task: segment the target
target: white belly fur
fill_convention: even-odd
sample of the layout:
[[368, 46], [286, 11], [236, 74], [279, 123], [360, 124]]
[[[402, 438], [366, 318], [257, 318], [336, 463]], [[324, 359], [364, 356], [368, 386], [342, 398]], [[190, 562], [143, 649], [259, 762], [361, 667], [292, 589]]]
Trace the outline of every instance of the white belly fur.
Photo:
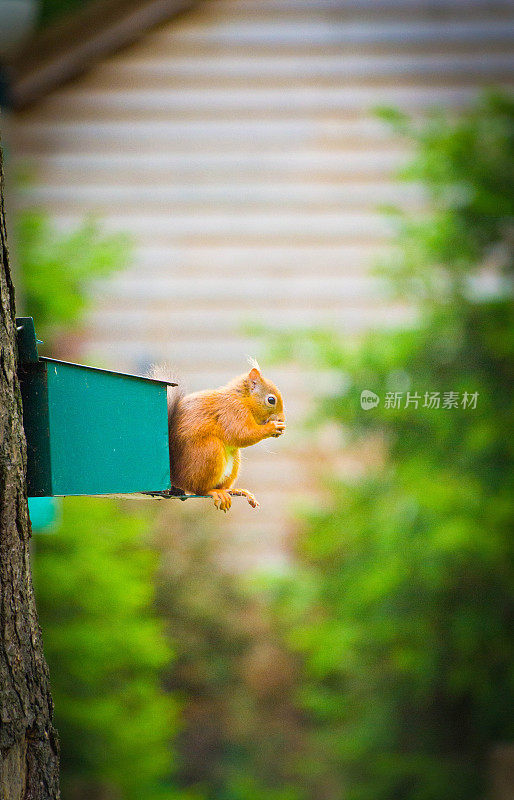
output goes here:
[[234, 465], [234, 449], [225, 449], [226, 460], [227, 459], [224, 471], [221, 478], [220, 483], [224, 481], [231, 475]]

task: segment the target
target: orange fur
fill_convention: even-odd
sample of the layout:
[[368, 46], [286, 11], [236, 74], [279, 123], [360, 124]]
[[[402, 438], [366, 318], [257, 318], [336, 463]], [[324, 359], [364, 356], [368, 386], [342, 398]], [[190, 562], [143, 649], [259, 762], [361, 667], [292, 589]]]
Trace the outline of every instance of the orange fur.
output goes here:
[[[169, 405], [169, 426], [172, 484], [188, 493], [201, 494], [211, 494], [217, 507], [225, 511], [230, 507], [231, 499], [227, 492], [236, 480], [240, 462], [239, 448], [251, 446], [266, 438], [279, 436], [285, 431], [285, 421], [281, 394], [273, 384], [262, 377], [255, 366], [250, 372], [235, 379], [228, 384], [212, 391], [203, 391], [172, 399]], [[245, 490], [234, 490], [246, 497], [252, 506], [258, 505], [254, 497]], [[265, 399], [272, 394], [277, 400], [272, 408]], [[233, 459], [231, 472], [227, 475], [230, 458]]]

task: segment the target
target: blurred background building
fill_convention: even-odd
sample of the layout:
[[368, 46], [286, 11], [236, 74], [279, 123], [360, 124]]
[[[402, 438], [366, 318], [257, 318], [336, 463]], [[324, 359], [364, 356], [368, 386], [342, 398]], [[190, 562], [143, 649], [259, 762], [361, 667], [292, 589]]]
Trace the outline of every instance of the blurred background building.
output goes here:
[[[15, 64], [9, 139], [12, 170], [29, 170], [30, 180], [17, 202], [46, 209], [60, 228], [69, 229], [92, 213], [110, 230], [128, 232], [134, 243], [132, 263], [112, 277], [95, 283], [93, 310], [72, 355], [117, 369], [141, 371], [154, 361], [169, 360], [191, 390], [219, 385], [245, 368], [245, 357], [262, 353], [262, 340], [247, 331], [255, 324], [268, 328], [331, 327], [350, 337], [364, 328], [399, 325], [411, 314], [405, 305], [388, 303], [369, 270], [388, 242], [389, 229], [379, 206], [394, 204], [411, 209], [423, 205], [421, 190], [395, 182], [395, 172], [406, 160], [404, 147], [374, 114], [375, 106], [389, 105], [419, 116], [434, 107], [459, 109], [489, 85], [513, 87], [514, 4], [476, 0], [239, 0], [91, 2], [38, 34]], [[320, 436], [315, 457], [295, 430], [321, 378], [298, 364], [272, 369], [263, 366], [284, 392], [289, 424], [287, 437], [248, 451], [240, 480], [262, 501], [259, 514], [237, 501], [230, 515], [246, 560], [281, 564], [292, 497], [310, 495], [314, 470], [322, 470], [335, 443]], [[348, 451], [341, 466], [348, 471], [358, 468], [358, 460]]]

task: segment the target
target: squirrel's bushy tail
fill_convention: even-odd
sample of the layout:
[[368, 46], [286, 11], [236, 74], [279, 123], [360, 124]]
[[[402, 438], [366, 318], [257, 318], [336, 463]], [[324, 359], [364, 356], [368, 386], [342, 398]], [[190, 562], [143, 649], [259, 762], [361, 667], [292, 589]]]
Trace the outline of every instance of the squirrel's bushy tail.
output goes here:
[[153, 364], [148, 372], [147, 377], [158, 380], [171, 381], [178, 384], [177, 386], [168, 386], [167, 393], [169, 426], [172, 426], [178, 404], [185, 393], [185, 391], [180, 377], [167, 362], [157, 364]]

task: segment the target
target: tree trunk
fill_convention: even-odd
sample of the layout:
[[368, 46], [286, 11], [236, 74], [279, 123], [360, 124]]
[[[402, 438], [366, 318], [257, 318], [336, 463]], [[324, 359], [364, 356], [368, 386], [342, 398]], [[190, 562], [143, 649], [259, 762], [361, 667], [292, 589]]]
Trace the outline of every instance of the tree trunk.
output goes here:
[[59, 797], [58, 772], [58, 741], [52, 722], [53, 707], [49, 686], [48, 670], [44, 657], [33, 592], [29, 556], [30, 523], [28, 515], [25, 476], [26, 456], [21, 399], [16, 370], [17, 361], [14, 293], [9, 269], [4, 210], [2, 156], [0, 148], [0, 800], [53, 800]]

